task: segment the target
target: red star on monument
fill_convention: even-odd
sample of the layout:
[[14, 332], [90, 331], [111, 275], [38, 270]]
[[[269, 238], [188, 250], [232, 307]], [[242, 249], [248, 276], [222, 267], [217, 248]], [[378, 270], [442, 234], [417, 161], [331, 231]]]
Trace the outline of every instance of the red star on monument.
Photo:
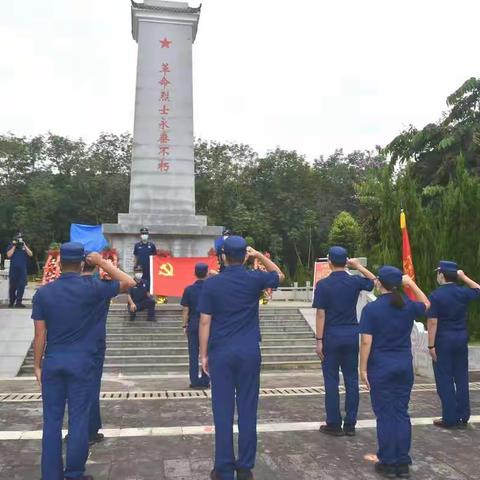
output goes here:
[[160, 40], [161, 46], [161, 48], [170, 48], [170, 46], [173, 42], [169, 40], [166, 37], [162, 40]]

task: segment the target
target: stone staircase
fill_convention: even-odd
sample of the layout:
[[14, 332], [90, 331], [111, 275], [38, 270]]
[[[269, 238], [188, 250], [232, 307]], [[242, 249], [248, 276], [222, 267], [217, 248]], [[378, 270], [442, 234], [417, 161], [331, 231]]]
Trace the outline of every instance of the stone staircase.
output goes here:
[[[188, 355], [187, 342], [182, 330], [181, 309], [178, 305], [166, 305], [157, 307], [157, 323], [146, 322], [144, 312], [139, 313], [135, 322], [130, 322], [126, 309], [119, 305], [112, 305], [107, 324], [107, 350], [104, 369], [105, 374], [120, 375], [150, 375], [172, 373], [188, 373]], [[305, 369], [320, 368], [320, 363], [315, 354], [315, 343], [313, 333], [297, 308], [287, 307], [266, 306], [261, 308], [260, 318], [262, 338], [263, 371], [271, 371], [285, 369]], [[20, 376], [33, 375], [33, 352], [31, 348], [19, 373]]]

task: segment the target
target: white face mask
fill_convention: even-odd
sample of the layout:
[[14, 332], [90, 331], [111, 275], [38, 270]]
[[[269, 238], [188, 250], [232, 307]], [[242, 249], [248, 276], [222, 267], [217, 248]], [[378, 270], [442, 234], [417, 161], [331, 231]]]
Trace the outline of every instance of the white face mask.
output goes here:
[[136, 273], [135, 272], [134, 277], [136, 280], [141, 280], [143, 275], [142, 273]]
[[143, 241], [147, 241], [149, 237], [149, 235], [147, 234], [142, 234], [141, 236], [141, 240]]

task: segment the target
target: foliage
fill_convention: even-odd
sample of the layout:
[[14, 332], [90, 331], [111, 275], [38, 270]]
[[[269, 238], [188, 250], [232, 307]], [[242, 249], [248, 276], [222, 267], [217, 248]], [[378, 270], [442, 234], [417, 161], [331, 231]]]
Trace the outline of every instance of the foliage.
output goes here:
[[359, 248], [361, 236], [361, 230], [359, 224], [349, 212], [341, 211], [333, 221], [328, 237], [329, 245], [338, 245], [342, 246], [348, 250], [350, 256], [354, 257]]

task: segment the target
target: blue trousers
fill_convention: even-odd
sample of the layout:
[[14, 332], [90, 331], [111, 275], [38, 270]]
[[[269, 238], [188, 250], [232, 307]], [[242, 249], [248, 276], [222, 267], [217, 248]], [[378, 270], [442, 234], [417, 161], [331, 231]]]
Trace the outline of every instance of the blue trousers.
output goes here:
[[9, 274], [9, 302], [11, 305], [16, 304], [21, 304], [23, 300], [24, 293], [27, 282], [27, 273], [25, 268], [11, 267]]
[[202, 370], [200, 379], [199, 376], [199, 328], [198, 323], [188, 325], [187, 334], [188, 338], [189, 360], [189, 368], [190, 384], [193, 386], [208, 386], [210, 382], [208, 375]]
[[102, 427], [100, 407], [100, 403], [101, 381], [103, 373], [103, 368], [105, 357], [106, 346], [102, 346], [96, 353], [94, 357], [95, 367], [92, 384], [92, 395], [89, 419], [89, 438], [92, 439]]
[[346, 392], [345, 405], [345, 413], [344, 422], [346, 425], [355, 426], [356, 424], [359, 405], [359, 383], [358, 372], [359, 338], [357, 326], [341, 326], [325, 334], [323, 344], [324, 359], [322, 366], [325, 388], [325, 393], [326, 422], [329, 426], [336, 427], [342, 427], [342, 417], [340, 409], [339, 380], [339, 370], [341, 369], [343, 375]]
[[132, 320], [136, 318], [136, 313], [145, 310], [147, 310], [147, 316], [148, 320], [154, 320], [155, 318], [155, 300], [152, 298], [148, 297], [138, 302], [134, 302], [137, 308], [136, 312], [134, 312], [130, 312], [130, 317]]
[[[89, 410], [91, 399], [91, 385], [93, 377], [94, 367], [91, 355], [74, 352], [56, 352], [46, 354], [43, 364], [42, 375], [43, 420], [42, 458], [41, 462], [42, 476], [43, 480], [64, 480], [64, 478], [76, 478], [83, 475], [88, 455], [88, 428]], [[62, 428], [66, 404], [68, 404], [68, 428], [69, 438], [67, 443], [66, 462], [66, 467], [64, 472], [62, 453]]]
[[[212, 405], [215, 428], [215, 469], [221, 480], [234, 480], [234, 473], [237, 468], [253, 469], [255, 462], [257, 443], [257, 434], [256, 430], [260, 377], [261, 355], [259, 346], [256, 342], [254, 345], [239, 345], [224, 347], [209, 352], [209, 364], [212, 387]], [[235, 408], [235, 401], [237, 405], [239, 438], [238, 437], [238, 459], [235, 460], [233, 437], [233, 428]]]
[[437, 362], [433, 362], [434, 373], [436, 381], [437, 391], [442, 404], [442, 418], [446, 425], [454, 425], [460, 422], [468, 422], [470, 415], [469, 386], [468, 361], [468, 337], [466, 332], [452, 332], [437, 337], [435, 342], [437, 357]]
[[408, 410], [411, 392], [414, 380], [412, 358], [410, 353], [394, 352], [372, 355], [369, 361], [367, 373], [371, 388], [370, 392], [373, 410], [377, 418], [377, 431], [378, 449], [377, 456], [380, 462], [386, 465], [402, 465], [411, 464], [411, 459], [409, 453], [411, 446], [411, 424]]

